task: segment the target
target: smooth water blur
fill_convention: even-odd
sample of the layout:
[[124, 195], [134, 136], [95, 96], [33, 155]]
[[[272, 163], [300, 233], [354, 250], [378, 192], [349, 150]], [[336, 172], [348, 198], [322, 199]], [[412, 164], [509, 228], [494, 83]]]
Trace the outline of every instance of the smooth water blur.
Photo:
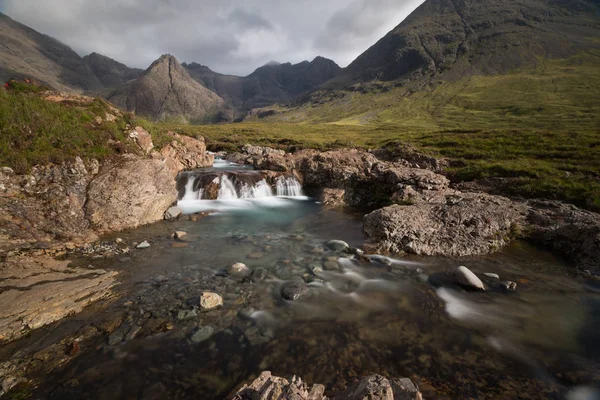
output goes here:
[[[139, 338], [115, 347], [103, 343], [81, 355], [48, 380], [39, 392], [53, 398], [186, 398], [221, 399], [265, 369], [282, 376], [298, 375], [310, 383], [323, 383], [333, 392], [357, 378], [374, 373], [392, 377], [410, 377], [420, 384], [425, 398], [532, 399], [561, 398], [593, 400], [600, 380], [600, 296], [596, 284], [568, 275], [569, 267], [546, 252], [518, 243], [493, 256], [457, 259], [425, 257], [372, 257], [369, 264], [348, 255], [327, 250], [323, 244], [330, 239], [344, 240], [356, 248], [364, 243], [361, 216], [325, 210], [309, 198], [273, 198], [248, 200], [180, 201], [179, 205], [187, 214], [204, 210], [219, 210], [198, 221], [165, 222], [118, 234], [128, 242], [150, 239], [152, 248], [134, 253], [128, 262], [96, 261], [99, 267], [120, 269], [124, 282], [120, 289], [122, 298], [135, 304], [128, 314], [135, 320], [152, 313], [147, 325], [155, 318], [174, 315], [203, 289], [215, 290], [226, 300], [222, 309], [200, 314], [197, 321], [177, 322], [173, 331]], [[463, 264], [480, 276], [487, 271], [519, 284], [515, 294], [492, 288], [485, 292], [468, 292], [437, 279], [442, 273]], [[245, 263], [253, 270], [264, 267], [269, 277], [257, 282], [213, 277], [237, 261]], [[294, 303], [281, 299], [280, 290], [288, 280], [308, 281], [309, 292]], [[198, 345], [188, 340], [198, 325], [214, 327], [213, 337]], [[178, 247], [169, 237], [173, 230], [187, 231], [185, 247]], [[105, 313], [123, 312], [119, 304]], [[203, 283], [207, 275], [225, 282], [210, 280]]]

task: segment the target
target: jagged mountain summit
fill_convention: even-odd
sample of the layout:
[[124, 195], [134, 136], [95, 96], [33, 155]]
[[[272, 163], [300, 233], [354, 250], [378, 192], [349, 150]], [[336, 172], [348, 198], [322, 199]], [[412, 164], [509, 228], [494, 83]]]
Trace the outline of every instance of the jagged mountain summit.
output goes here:
[[249, 110], [274, 104], [288, 102], [301, 94], [315, 89], [320, 85], [340, 75], [343, 70], [334, 61], [321, 57], [316, 57], [312, 62], [305, 61], [297, 64], [270, 62], [257, 69], [251, 74], [245, 77], [219, 74], [202, 65], [195, 63], [183, 64], [193, 78], [204, 86], [220, 96], [242, 116]]
[[467, 74], [488, 74], [505, 73], [516, 68], [536, 63], [538, 57], [548, 58], [567, 57], [582, 51], [597, 48], [600, 26], [598, 1], [592, 0], [427, 0], [406, 19], [348, 66], [347, 73], [355, 82], [374, 79], [389, 80], [401, 79], [415, 73], [422, 75], [443, 74], [448, 79], [456, 79]]
[[129, 68], [128, 66], [106, 56], [94, 52], [84, 57], [83, 60], [85, 63], [96, 76], [104, 87], [114, 87], [139, 77], [143, 74], [144, 70], [135, 68]]
[[223, 119], [221, 115], [229, 109], [224, 100], [216, 94], [192, 79], [184, 67], [172, 55], [163, 55], [157, 60], [137, 79], [105, 94], [107, 100], [139, 115], [159, 120], [177, 119], [183, 122], [198, 123], [219, 121]]
[[22, 77], [33, 78], [58, 90], [67, 91], [81, 92], [99, 89], [103, 86], [98, 79], [79, 55], [66, 45], [46, 35], [40, 33], [0, 13], [0, 80], [4, 83], [7, 79]]

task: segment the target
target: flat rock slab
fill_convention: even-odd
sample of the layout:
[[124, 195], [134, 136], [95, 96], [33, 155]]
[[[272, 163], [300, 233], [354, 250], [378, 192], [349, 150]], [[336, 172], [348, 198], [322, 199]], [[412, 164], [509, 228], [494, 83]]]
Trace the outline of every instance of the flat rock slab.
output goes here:
[[102, 269], [91, 270], [80, 268], [67, 268], [69, 261], [58, 261], [45, 256], [36, 258], [21, 257], [17, 259], [9, 259], [0, 265], [0, 328], [0, 341], [7, 341], [17, 339], [29, 330], [38, 328], [61, 319], [71, 314], [80, 312], [88, 305], [111, 294], [111, 288], [118, 284], [116, 278], [117, 272], [101, 270]]

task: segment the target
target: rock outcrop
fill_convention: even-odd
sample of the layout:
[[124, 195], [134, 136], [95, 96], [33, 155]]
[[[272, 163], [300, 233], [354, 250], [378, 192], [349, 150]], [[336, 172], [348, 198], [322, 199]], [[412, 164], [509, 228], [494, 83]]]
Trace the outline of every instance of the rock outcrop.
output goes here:
[[203, 168], [212, 166], [214, 162], [214, 156], [207, 153], [204, 138], [200, 137], [194, 138], [170, 132], [168, 134], [172, 140], [160, 150], [159, 154], [164, 161], [168, 169], [175, 175], [183, 170]]
[[111, 295], [111, 288], [117, 284], [116, 277], [118, 273], [95, 269], [75, 268], [67, 267], [70, 261], [58, 261], [48, 257], [40, 257], [34, 258], [21, 256], [8, 259], [0, 263], [0, 302], [2, 306], [0, 310], [0, 342], [17, 339], [29, 330], [35, 329], [63, 318], [72, 313], [80, 312], [84, 307], [93, 302]]
[[177, 192], [172, 174], [165, 164], [159, 160], [138, 159], [134, 157], [128, 157], [115, 164], [109, 164], [103, 167], [99, 174], [90, 184], [88, 191], [88, 199], [86, 209], [86, 215], [95, 231], [101, 234], [135, 227], [162, 220], [166, 209], [177, 200]]
[[464, 193], [450, 201], [438, 204], [433, 203], [405, 206], [395, 205], [377, 210], [365, 216], [364, 229], [369, 238], [371, 248], [379, 252], [404, 253], [427, 255], [462, 256], [493, 253], [508, 243], [513, 232], [523, 225], [528, 211], [527, 207], [498, 196]]
[[333, 397], [326, 397], [325, 392], [325, 386], [318, 384], [309, 386], [300, 378], [295, 376], [290, 380], [272, 375], [270, 371], [263, 371], [260, 376], [249, 385], [244, 385], [231, 400], [324, 400], [330, 398], [337, 400], [422, 400], [422, 396], [416, 385], [409, 379], [405, 378], [389, 380], [379, 375], [374, 375], [364, 378]]

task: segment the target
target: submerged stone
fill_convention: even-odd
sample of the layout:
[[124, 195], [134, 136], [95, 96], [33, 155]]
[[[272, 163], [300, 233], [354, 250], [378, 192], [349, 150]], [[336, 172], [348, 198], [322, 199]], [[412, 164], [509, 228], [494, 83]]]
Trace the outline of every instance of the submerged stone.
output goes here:
[[289, 281], [291, 282], [286, 282], [283, 286], [281, 290], [281, 294], [283, 298], [287, 300], [294, 301], [298, 299], [305, 294], [308, 290], [308, 286], [304, 282], [298, 281]]
[[150, 243], [147, 242], [149, 241], [144, 241], [136, 246], [137, 249], [146, 249], [150, 247], [151, 247]]
[[175, 206], [171, 207], [165, 212], [164, 217], [165, 220], [173, 220], [177, 218], [183, 214], [181, 213], [183, 213], [181, 209]]
[[467, 267], [463, 266], [459, 266], [458, 268], [450, 273], [450, 275], [454, 280], [457, 283], [468, 288], [480, 290], [485, 290], [483, 282], [471, 271]]
[[200, 327], [194, 334], [190, 339], [192, 342], [196, 343], [200, 343], [210, 338], [213, 334], [214, 330], [213, 328], [209, 326], [204, 326], [206, 327]]
[[215, 293], [211, 292], [202, 292], [200, 299], [200, 307], [204, 310], [210, 310], [223, 305], [223, 300], [221, 296]]
[[330, 240], [325, 245], [328, 249], [336, 251], [344, 251], [350, 247], [346, 242], [339, 240]]

